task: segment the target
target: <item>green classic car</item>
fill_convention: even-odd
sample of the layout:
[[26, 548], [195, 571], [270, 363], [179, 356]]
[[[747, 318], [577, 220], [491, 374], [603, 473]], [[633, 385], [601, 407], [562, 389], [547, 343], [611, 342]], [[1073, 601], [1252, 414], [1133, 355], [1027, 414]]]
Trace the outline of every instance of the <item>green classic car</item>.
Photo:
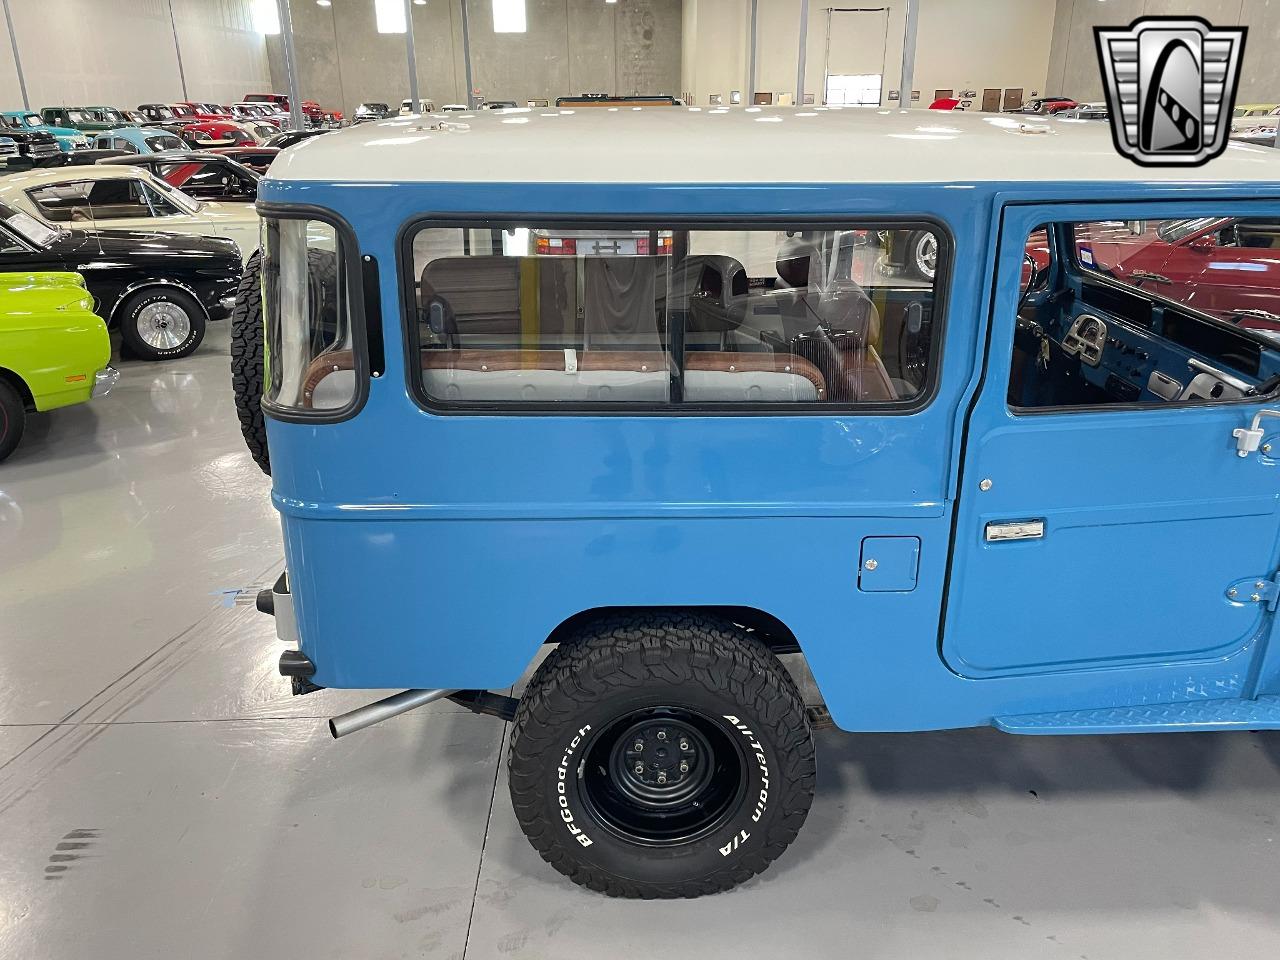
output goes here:
[[28, 411], [46, 411], [86, 401], [108, 393], [119, 375], [109, 364], [110, 344], [105, 323], [93, 313], [93, 302], [80, 275], [75, 273], [51, 272], [43, 273], [0, 273], [0, 462], [16, 448], [22, 436]]

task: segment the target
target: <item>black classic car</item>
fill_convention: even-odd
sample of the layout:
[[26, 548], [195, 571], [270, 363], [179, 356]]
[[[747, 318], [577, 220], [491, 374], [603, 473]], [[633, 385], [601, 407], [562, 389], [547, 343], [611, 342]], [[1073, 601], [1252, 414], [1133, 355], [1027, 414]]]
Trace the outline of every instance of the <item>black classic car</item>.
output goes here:
[[243, 266], [236, 244], [229, 239], [134, 231], [89, 231], [56, 229], [0, 202], [0, 271], [73, 271], [81, 274], [95, 302], [95, 311], [111, 327], [119, 327], [123, 344], [135, 356], [150, 360], [172, 359], [192, 353], [203, 339], [207, 322], [228, 316]]
[[296, 130], [283, 132], [269, 138], [266, 142], [265, 146], [285, 149], [310, 138], [332, 132], [328, 129], [311, 129], [307, 130]]
[[112, 157], [98, 161], [105, 164], [143, 167], [175, 188], [196, 199], [224, 202], [252, 202], [256, 199], [259, 174], [233, 159], [220, 153], [193, 151], [172, 150], [147, 154]]
[[16, 143], [18, 150], [18, 156], [9, 158], [9, 164], [14, 167], [23, 166], [51, 166], [63, 164], [65, 158], [53, 134], [42, 130], [27, 130], [4, 126], [3, 135]]

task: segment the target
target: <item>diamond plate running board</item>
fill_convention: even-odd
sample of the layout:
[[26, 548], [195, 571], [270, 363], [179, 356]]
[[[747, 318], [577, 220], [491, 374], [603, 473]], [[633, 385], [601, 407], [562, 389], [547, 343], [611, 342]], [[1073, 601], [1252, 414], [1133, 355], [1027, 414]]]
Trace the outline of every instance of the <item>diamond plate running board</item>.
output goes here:
[[1212, 699], [1186, 702], [997, 717], [993, 721], [993, 725], [1004, 732], [1027, 735], [1061, 735], [1192, 732], [1219, 730], [1257, 730], [1280, 729], [1280, 696], [1271, 695], [1252, 699]]

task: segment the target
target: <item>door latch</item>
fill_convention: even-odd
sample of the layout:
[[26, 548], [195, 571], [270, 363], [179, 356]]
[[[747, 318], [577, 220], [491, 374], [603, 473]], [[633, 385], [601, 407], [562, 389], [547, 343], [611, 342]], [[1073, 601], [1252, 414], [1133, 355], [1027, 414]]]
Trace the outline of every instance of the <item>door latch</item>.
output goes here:
[[1236, 428], [1232, 434], [1237, 441], [1237, 448], [1238, 456], [1242, 458], [1258, 451], [1263, 437], [1263, 430], [1261, 426], [1261, 420], [1265, 417], [1273, 417], [1280, 418], [1280, 411], [1268, 409], [1261, 409], [1255, 415], [1249, 428]]
[[1031, 520], [988, 522], [985, 527], [985, 541], [990, 542], [1016, 540], [1039, 539], [1044, 536], [1044, 521], [1040, 519]]

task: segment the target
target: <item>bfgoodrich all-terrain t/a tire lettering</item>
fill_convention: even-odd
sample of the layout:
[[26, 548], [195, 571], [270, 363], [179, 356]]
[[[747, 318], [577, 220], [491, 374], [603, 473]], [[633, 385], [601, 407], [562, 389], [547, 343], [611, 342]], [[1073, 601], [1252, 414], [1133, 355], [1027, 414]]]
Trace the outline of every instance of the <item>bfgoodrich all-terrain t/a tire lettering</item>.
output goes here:
[[694, 615], [640, 613], [595, 621], [564, 640], [534, 675], [517, 711], [508, 760], [512, 802], [523, 831], [545, 860], [576, 883], [612, 896], [639, 898], [693, 897], [727, 890], [764, 870], [794, 840], [811, 806], [815, 781], [814, 745], [803, 702], [792, 679], [765, 646], [741, 628], [713, 618]]

